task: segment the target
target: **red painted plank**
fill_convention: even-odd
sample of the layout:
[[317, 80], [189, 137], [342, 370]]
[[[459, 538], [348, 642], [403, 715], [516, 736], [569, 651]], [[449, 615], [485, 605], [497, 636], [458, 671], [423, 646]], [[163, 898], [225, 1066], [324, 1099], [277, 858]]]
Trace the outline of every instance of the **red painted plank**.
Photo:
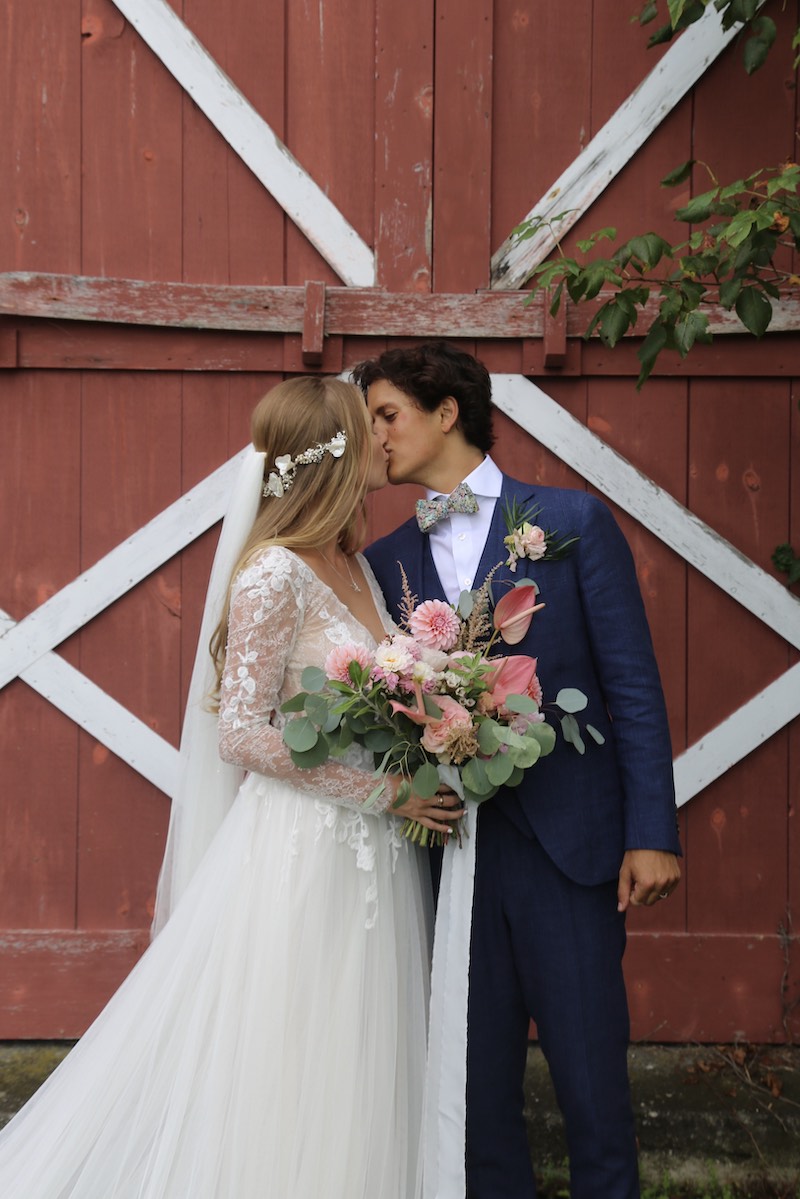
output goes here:
[[[617, 228], [620, 240], [652, 229], [671, 241], [682, 240], [685, 228], [674, 223], [674, 208], [688, 199], [688, 193], [681, 194], [681, 189], [662, 189], [658, 182], [677, 166], [691, 156], [692, 101], [688, 96], [677, 105], [571, 231], [567, 243], [570, 247], [593, 231], [610, 225]], [[591, 114], [588, 140], [595, 135], [657, 65], [665, 48], [648, 50], [646, 45], [652, 26], [643, 28], [631, 20], [631, 13], [613, 0], [601, 0], [593, 5]]]
[[432, 200], [434, 7], [429, 0], [409, 0], [401, 6], [391, 0], [376, 0], [375, 144], [375, 247], [377, 280], [380, 286], [396, 291], [430, 291], [431, 284], [430, 208]]
[[309, 366], [318, 366], [322, 364], [324, 335], [326, 290], [325, 283], [320, 281], [308, 281], [305, 286], [305, 300], [302, 339], [301, 347], [303, 364]]
[[[292, 4], [287, 6], [286, 45], [286, 141], [289, 149], [368, 245], [373, 243], [373, 186], [375, 159], [374, 76], [375, 41], [374, 4], [363, 4], [356, 14], [345, 6], [326, 4]], [[286, 282], [303, 285], [307, 279], [321, 279], [330, 284], [342, 282], [295, 226], [289, 224], [286, 233]]]
[[436, 29], [434, 128], [434, 195], [433, 218], [434, 284], [436, 291], [470, 291], [488, 285], [491, 244], [491, 193], [493, 80], [492, 76], [493, 4], [488, 0], [439, 0], [435, 7]]
[[88, 274], [138, 276], [154, 279], [177, 279], [181, 277], [181, 128], [182, 90], [160, 61], [108, 0], [84, 0], [84, 13], [97, 19], [91, 35], [82, 39], [82, 132], [83, 160], [81, 265]]
[[80, 267], [80, 194], [81, 178], [80, 93], [80, 51], [79, 7], [56, 0], [41, 0], [34, 12], [8, 2], [0, 10], [0, 126], [4, 131], [0, 144], [0, 176], [3, 180], [3, 219], [0, 223], [0, 260], [7, 269], [79, 271]]
[[[186, 95], [183, 99], [183, 221], [184, 279], [200, 282], [243, 283], [282, 283], [284, 268], [284, 227], [286, 219], [282, 209]], [[183, 20], [281, 140], [284, 136], [285, 22], [283, 6], [266, 5], [258, 0], [242, 0], [226, 12], [224, 21], [220, 21], [217, 0], [183, 0]]]
[[497, 248], [578, 154], [587, 141], [592, 71], [591, 0], [574, 0], [569, 4], [543, 4], [530, 0], [497, 0], [495, 7], [493, 59], [496, 84], [493, 95], [492, 140], [492, 251]]
[[[85, 569], [180, 496], [181, 380], [176, 377], [117, 375], [112, 389], [100, 374], [85, 378], [82, 423], [83, 462], [80, 482], [83, 513], [82, 565]], [[81, 735], [81, 789], [79, 859], [78, 926], [85, 928], [140, 928], [150, 918], [168, 811], [168, 799], [86, 734]], [[177, 744], [179, 729], [179, 661], [181, 600], [179, 563], [170, 561], [92, 621], [81, 633], [81, 668], [93, 680], [173, 744]]]
[[[790, 1041], [800, 1034], [800, 1008], [792, 1013], [787, 1036], [781, 999], [781, 979], [787, 962], [778, 936], [706, 934], [698, 935], [664, 934], [651, 937], [633, 933], [629, 938], [625, 964], [633, 1040], [676, 1042], [730, 1042], [747, 1040], [758, 1043]], [[795, 937], [790, 950], [789, 985], [792, 994], [800, 994], [800, 939]]]
[[[786, 859], [787, 733], [780, 732], [691, 802], [688, 814], [687, 842], [690, 867], [688, 894], [689, 930], [774, 932], [785, 917], [787, 889]], [[689, 429], [689, 508], [758, 564], [769, 570], [773, 546], [786, 536], [788, 511], [787, 451], [791, 400], [786, 383], [761, 381], [755, 404], [752, 385], [696, 381], [692, 387]], [[690, 571], [689, 590], [687, 733], [690, 744], [784, 671], [790, 661], [785, 642], [707, 580]]]
[[[0, 377], [0, 509], [6, 517], [0, 527], [0, 554], [5, 568], [0, 572], [0, 606], [15, 619], [20, 620], [79, 573], [79, 503], [74, 484], [80, 464], [80, 380], [74, 375], [53, 373], [50, 387], [42, 387], [40, 375], [13, 371]], [[74, 724], [19, 680], [0, 690], [0, 756], [3, 784], [0, 788], [0, 924], [35, 928], [57, 924], [73, 927], [74, 919], [78, 731]], [[77, 646], [74, 640], [59, 650], [74, 666], [77, 662]]]
[[35, 934], [26, 930], [0, 935], [0, 1039], [72, 1039], [81, 1036], [133, 967], [148, 945], [148, 930], [137, 928], [129, 931], [68, 932], [60, 929]]

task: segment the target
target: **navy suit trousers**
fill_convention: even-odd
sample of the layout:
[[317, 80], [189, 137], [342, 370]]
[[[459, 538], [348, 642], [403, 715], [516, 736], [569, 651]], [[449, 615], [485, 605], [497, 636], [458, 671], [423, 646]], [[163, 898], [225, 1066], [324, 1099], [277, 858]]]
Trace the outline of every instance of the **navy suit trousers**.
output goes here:
[[639, 1194], [636, 1146], [627, 1072], [628, 1012], [621, 965], [625, 942], [624, 916], [617, 912], [616, 881], [590, 886], [573, 883], [557, 868], [536, 839], [522, 836], [490, 801], [480, 808], [470, 981], [467, 1104], [467, 1199], [533, 1199], [536, 1193], [523, 1114], [522, 1087], [530, 1017], [534, 1017], [564, 1118], [570, 1158], [571, 1199], [635, 1199]]

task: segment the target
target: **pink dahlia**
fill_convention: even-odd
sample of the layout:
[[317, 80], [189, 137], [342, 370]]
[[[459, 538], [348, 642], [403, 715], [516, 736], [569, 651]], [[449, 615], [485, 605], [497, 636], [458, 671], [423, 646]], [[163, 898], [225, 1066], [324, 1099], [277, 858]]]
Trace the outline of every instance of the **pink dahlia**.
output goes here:
[[447, 651], [455, 647], [460, 631], [460, 621], [450, 605], [438, 600], [430, 600], [422, 603], [414, 611], [409, 621], [409, 628], [412, 633], [425, 648]]
[[349, 664], [354, 661], [363, 669], [370, 669], [373, 664], [373, 657], [369, 650], [363, 644], [348, 642], [331, 650], [326, 659], [324, 669], [328, 677], [345, 683], [352, 683], [349, 673]]

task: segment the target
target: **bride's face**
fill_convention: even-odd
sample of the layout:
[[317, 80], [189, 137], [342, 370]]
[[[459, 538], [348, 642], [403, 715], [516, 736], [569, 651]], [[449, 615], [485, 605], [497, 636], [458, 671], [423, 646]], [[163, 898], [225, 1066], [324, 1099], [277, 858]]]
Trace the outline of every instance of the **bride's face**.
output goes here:
[[367, 491], [370, 492], [378, 490], [385, 486], [387, 482], [387, 472], [388, 456], [381, 440], [377, 435], [375, 428], [373, 427], [370, 444], [370, 465], [368, 478]]

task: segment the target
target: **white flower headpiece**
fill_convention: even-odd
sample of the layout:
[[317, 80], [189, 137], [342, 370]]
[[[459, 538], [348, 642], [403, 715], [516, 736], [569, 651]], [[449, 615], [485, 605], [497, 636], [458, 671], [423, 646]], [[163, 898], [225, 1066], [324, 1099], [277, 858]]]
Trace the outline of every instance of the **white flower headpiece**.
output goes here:
[[344, 454], [347, 442], [346, 432], [340, 429], [330, 441], [311, 447], [300, 454], [294, 459], [288, 454], [278, 456], [275, 460], [276, 471], [271, 472], [263, 486], [262, 493], [264, 497], [272, 496], [280, 499], [291, 487], [294, 482], [297, 466], [319, 463], [327, 452], [333, 457], [339, 458]]

